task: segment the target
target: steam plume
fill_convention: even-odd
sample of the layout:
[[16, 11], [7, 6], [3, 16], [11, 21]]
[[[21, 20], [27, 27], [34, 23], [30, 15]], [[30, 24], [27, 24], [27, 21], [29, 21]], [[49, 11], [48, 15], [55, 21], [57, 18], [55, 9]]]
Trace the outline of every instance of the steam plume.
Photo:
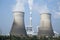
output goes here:
[[49, 13], [49, 9], [48, 9], [47, 5], [42, 5], [42, 7], [41, 5], [39, 9], [40, 13]]
[[13, 6], [13, 11], [24, 11], [24, 0], [16, 0], [16, 3], [14, 7]]
[[50, 12], [48, 8], [47, 4], [43, 5], [34, 4], [33, 9], [34, 7], [34, 10], [40, 13], [49, 13]]
[[28, 0], [30, 10], [32, 10], [33, 2], [33, 0]]

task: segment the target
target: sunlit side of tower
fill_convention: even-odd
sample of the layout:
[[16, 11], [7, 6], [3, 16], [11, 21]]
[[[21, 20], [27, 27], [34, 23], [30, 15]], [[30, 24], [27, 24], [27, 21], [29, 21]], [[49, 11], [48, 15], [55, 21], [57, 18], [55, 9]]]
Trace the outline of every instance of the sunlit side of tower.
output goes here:
[[47, 13], [43, 13], [41, 14], [40, 15], [40, 25], [38, 29], [38, 36], [53, 36], [54, 35], [52, 27], [51, 16], [51, 14]]
[[17, 0], [16, 6], [16, 10], [14, 7], [13, 13], [14, 19], [12, 27], [10, 34], [16, 36], [27, 36], [26, 30], [25, 30], [24, 17], [24, 11], [23, 0]]

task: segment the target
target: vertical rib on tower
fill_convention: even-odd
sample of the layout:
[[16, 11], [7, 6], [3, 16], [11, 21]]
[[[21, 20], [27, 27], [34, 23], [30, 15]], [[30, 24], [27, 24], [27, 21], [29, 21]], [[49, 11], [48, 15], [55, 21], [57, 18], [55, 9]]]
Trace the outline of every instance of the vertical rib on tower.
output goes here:
[[38, 36], [53, 36], [54, 35], [51, 22], [51, 14], [47, 13], [43, 13], [39, 16], [41, 17], [40, 22], [40, 26], [38, 30]]
[[15, 11], [13, 12], [14, 14], [14, 21], [12, 26], [11, 33], [9, 34], [16, 36], [26, 36], [27, 34], [26, 33], [24, 21], [24, 12], [19, 11]]

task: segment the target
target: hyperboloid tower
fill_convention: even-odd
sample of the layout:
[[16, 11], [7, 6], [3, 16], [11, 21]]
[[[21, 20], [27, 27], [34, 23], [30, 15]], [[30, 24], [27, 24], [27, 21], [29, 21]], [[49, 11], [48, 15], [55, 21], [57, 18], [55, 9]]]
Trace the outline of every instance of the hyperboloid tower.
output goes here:
[[40, 25], [38, 29], [38, 34], [39, 38], [41, 36], [53, 36], [54, 35], [52, 27], [51, 18], [51, 14], [47, 13], [44, 13], [40, 14], [40, 19], [41, 17], [40, 21]]
[[16, 9], [13, 10], [14, 15], [13, 13], [14, 17], [14, 19], [12, 27], [10, 34], [14, 36], [20, 36], [18, 37], [23, 36], [27, 36], [26, 30], [25, 30], [24, 17], [24, 13], [23, 9], [24, 11], [23, 6], [24, 8], [22, 1], [23, 0], [17, 0]]

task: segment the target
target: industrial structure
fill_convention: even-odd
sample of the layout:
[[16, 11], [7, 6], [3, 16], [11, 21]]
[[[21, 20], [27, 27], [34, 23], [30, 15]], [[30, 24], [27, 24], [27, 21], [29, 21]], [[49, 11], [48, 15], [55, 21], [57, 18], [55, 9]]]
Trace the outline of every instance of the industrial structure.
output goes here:
[[13, 12], [14, 18], [12, 28], [10, 34], [16, 36], [20, 36], [18, 37], [23, 36], [27, 36], [26, 30], [25, 29], [24, 16], [24, 4], [23, 0], [16, 0], [16, 3], [14, 7]]
[[32, 27], [28, 26], [26, 28], [27, 35], [30, 37], [32, 36], [33, 32]]
[[32, 27], [32, 10], [33, 0], [28, 0], [29, 7], [30, 13], [30, 27]]
[[11, 31], [11, 35], [18, 36], [26, 36], [27, 34], [26, 33], [24, 21], [24, 12], [16, 11], [12, 13], [14, 13], [14, 20]]
[[51, 14], [47, 13], [43, 13], [41, 14], [40, 15], [40, 26], [38, 28], [38, 34], [39, 38], [41, 36], [53, 36], [54, 34], [52, 27], [51, 18]]
[[32, 27], [32, 10], [33, 0], [28, 0], [29, 8], [30, 17], [29, 18], [29, 25], [30, 26], [26, 27], [27, 35], [30, 37], [32, 37], [32, 30], [33, 32]]
[[[23, 3], [24, 5], [23, 0], [17, 0], [16, 5], [15, 4], [16, 8], [14, 8], [13, 15], [14, 15], [14, 19], [12, 27], [10, 34], [16, 36], [27, 36], [27, 34], [27, 33], [31, 32], [32, 33], [28, 35], [28, 36], [33, 36], [31, 34], [34, 34], [32, 32], [32, 27], [33, 29], [32, 25], [33, 27], [32, 22], [32, 12], [33, 0], [28, 0], [29, 8], [30, 13], [30, 17], [29, 20], [30, 18], [30, 23], [29, 27], [26, 28], [26, 31], [25, 29], [24, 16], [24, 7]], [[40, 20], [40, 25], [38, 31], [38, 36], [53, 36], [54, 35], [52, 27], [51, 18], [51, 14], [47, 13], [43, 13], [41, 14], [40, 15], [41, 19]], [[33, 32], [37, 34], [37, 33], [33, 31]], [[28, 32], [26, 32], [27, 30]], [[36, 29], [37, 29], [37, 28], [36, 27]]]

